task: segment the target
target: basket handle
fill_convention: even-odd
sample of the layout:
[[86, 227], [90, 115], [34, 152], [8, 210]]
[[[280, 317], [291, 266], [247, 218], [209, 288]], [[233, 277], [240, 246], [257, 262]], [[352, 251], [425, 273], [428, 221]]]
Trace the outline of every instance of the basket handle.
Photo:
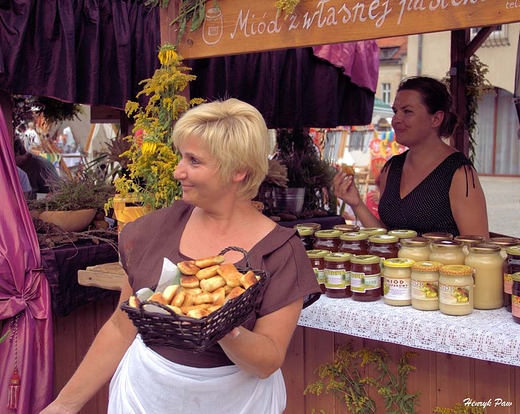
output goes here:
[[221, 251], [219, 254], [219, 255], [223, 255], [228, 252], [231, 251], [236, 251], [241, 252], [244, 256], [246, 264], [246, 268], [249, 269], [251, 268], [249, 260], [248, 252], [244, 249], [239, 247], [233, 246], [229, 246]]

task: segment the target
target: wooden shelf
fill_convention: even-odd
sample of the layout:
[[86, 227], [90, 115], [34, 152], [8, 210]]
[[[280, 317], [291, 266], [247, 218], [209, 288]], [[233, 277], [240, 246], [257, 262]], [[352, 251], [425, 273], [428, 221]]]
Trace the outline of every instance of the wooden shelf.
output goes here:
[[79, 285], [97, 287], [109, 290], [120, 290], [127, 277], [127, 276], [121, 265], [117, 262], [113, 263], [109, 263], [87, 267], [85, 270], [78, 270], [78, 281]]

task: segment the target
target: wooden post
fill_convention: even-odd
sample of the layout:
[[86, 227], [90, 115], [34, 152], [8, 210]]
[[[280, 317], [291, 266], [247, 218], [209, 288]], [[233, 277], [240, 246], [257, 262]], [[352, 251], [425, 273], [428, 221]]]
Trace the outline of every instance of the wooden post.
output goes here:
[[469, 29], [462, 30], [455, 30], [451, 32], [451, 50], [450, 87], [454, 102], [453, 110], [459, 116], [459, 123], [452, 137], [452, 145], [458, 150], [469, 156], [469, 135], [465, 123], [467, 111], [466, 108], [466, 90], [465, 86], [467, 81], [466, 70], [470, 58], [466, 56], [466, 46], [469, 40]]

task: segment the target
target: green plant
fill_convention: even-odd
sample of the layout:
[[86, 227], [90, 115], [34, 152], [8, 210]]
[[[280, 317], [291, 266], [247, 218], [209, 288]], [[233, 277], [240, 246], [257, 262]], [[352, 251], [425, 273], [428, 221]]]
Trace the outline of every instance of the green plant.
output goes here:
[[[478, 112], [479, 103], [482, 99], [485, 93], [493, 90], [493, 86], [486, 78], [486, 76], [489, 71], [488, 66], [480, 61], [479, 57], [476, 55], [472, 55], [466, 68], [466, 116], [464, 120], [464, 124], [469, 136], [469, 158], [474, 162], [475, 154], [475, 149], [476, 143], [474, 135], [477, 126], [476, 119]], [[442, 80], [448, 85], [450, 85], [450, 77], [448, 76]]]
[[[369, 396], [369, 387], [373, 387], [383, 397], [385, 404], [384, 412], [388, 414], [415, 414], [420, 393], [408, 393], [406, 385], [408, 374], [416, 368], [409, 363], [409, 359], [418, 355], [410, 351], [403, 355], [397, 365], [397, 372], [393, 372], [390, 368], [391, 358], [385, 350], [381, 348], [374, 349], [364, 348], [354, 351], [351, 342], [337, 349], [335, 358], [333, 362], [320, 365], [316, 371], [320, 380], [307, 386], [304, 392], [319, 395], [323, 392], [334, 394], [341, 402], [345, 404], [348, 410], [355, 413], [373, 413], [377, 412], [376, 402]], [[374, 375], [370, 376], [365, 373], [365, 369], [370, 366]]]
[[285, 19], [288, 19], [289, 16], [293, 14], [296, 8], [301, 1], [302, 0], [276, 0], [275, 5], [277, 9], [277, 17], [279, 17], [282, 12], [285, 12]]
[[0, 336], [0, 343], [4, 342], [7, 339], [11, 332], [9, 329], [1, 338]]
[[485, 408], [481, 407], [477, 407], [465, 406], [461, 403], [457, 403], [451, 408], [447, 408], [435, 407], [432, 412], [440, 414], [484, 414], [487, 412]]
[[[159, 48], [158, 55], [161, 66], [156, 70], [151, 78], [141, 81], [144, 89], [138, 93], [137, 98], [142, 95], [148, 98], [147, 105], [143, 108], [135, 101], [127, 102], [125, 109], [128, 116], [133, 118], [134, 122], [133, 135], [125, 138], [129, 144], [130, 148], [120, 155], [126, 168], [114, 181], [117, 193], [122, 197], [130, 197], [148, 206], [152, 210], [169, 206], [177, 199], [181, 197], [181, 185], [172, 177], [179, 160], [179, 155], [173, 147], [171, 139], [174, 123], [182, 113], [192, 106], [204, 102], [198, 98], [188, 100], [181, 93], [196, 76], [188, 74], [190, 68], [183, 66], [181, 56], [176, 53], [174, 44], [166, 43]], [[110, 198], [105, 206], [106, 211], [113, 206], [113, 198]]]

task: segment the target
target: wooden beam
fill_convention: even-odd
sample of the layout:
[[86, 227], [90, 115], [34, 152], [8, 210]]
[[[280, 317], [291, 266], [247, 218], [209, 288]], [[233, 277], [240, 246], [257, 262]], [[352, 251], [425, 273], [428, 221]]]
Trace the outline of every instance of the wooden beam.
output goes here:
[[498, 26], [490, 26], [481, 28], [477, 34], [469, 43], [466, 48], [465, 56], [469, 59], [487, 39], [494, 30], [498, 28]]

